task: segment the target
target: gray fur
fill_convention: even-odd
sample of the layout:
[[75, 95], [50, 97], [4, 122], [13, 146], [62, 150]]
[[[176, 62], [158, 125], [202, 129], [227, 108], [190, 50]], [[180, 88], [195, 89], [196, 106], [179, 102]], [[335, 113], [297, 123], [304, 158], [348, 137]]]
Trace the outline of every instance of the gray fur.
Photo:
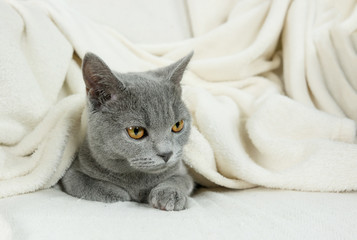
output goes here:
[[[128, 73], [124, 74], [111, 71], [107, 65], [98, 57], [91, 53], [87, 53], [84, 58], [82, 67], [84, 80], [86, 84], [88, 98], [88, 128], [86, 137], [80, 149], [76, 158], [62, 179], [62, 185], [67, 193], [76, 197], [102, 202], [133, 201], [148, 203], [156, 208], [167, 210], [181, 210], [185, 208], [187, 199], [193, 189], [194, 184], [182, 161], [183, 147], [188, 140], [190, 129], [190, 115], [181, 98], [181, 89], [180, 82], [185, 69], [192, 56], [192, 53], [172, 65], [152, 71], [137, 73]], [[148, 136], [138, 140], [130, 138], [126, 130], [130, 126], [136, 126], [145, 127]], [[171, 131], [172, 125], [184, 119], [184, 128], [177, 133]]]

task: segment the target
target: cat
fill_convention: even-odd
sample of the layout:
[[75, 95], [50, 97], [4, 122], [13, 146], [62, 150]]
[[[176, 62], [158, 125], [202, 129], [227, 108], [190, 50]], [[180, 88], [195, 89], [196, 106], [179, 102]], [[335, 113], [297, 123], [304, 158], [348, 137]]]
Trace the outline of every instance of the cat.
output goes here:
[[187, 200], [194, 187], [194, 183], [187, 170], [182, 160], [183, 154], [183, 146], [187, 143], [190, 132], [191, 118], [188, 110], [181, 98], [182, 90], [180, 84], [184, 72], [193, 54], [192, 53], [169, 66], [146, 72], [128, 73], [118, 73], [111, 70], [102, 59], [92, 53], [87, 53], [83, 59], [82, 68], [83, 78], [86, 86], [88, 114], [88, 126], [85, 139], [79, 149], [76, 158], [61, 180], [64, 191], [73, 196], [84, 199], [109, 203], [120, 201], [134, 201], [144, 203], [149, 203], [152, 207], [168, 211], [185, 209], [187, 205]]

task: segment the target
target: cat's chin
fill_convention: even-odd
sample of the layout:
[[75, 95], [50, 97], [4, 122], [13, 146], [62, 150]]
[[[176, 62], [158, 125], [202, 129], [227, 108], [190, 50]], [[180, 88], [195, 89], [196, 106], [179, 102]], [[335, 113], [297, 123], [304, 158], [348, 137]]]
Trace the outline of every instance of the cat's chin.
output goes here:
[[168, 168], [169, 167], [165, 164], [163, 164], [161, 165], [156, 167], [146, 168], [134, 168], [138, 171], [150, 174], [158, 174], [163, 172], [167, 170]]
[[148, 174], [159, 174], [164, 172], [168, 169], [166, 168], [161, 168], [163, 169], [157, 169], [148, 170], [146, 169], [141, 171]]

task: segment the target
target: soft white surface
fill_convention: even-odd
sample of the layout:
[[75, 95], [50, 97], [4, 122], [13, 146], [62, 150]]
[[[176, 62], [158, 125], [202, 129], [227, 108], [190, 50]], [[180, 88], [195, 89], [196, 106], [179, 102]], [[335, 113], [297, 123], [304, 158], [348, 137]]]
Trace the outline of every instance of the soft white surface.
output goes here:
[[316, 1], [294, 1], [291, 6], [286, 19], [286, 27], [283, 34], [283, 44], [286, 50], [283, 55], [284, 59], [284, 73], [286, 90], [289, 96], [298, 101], [338, 116], [347, 116], [357, 122], [357, 108], [355, 104], [357, 101], [357, 70], [356, 66], [357, 60], [357, 2], [348, 0], [339, 1], [327, 0], [318, 0]]
[[[77, 11], [84, 3], [79, 0], [69, 5], [62, 1], [30, 1], [0, 0], [0, 90], [0, 110], [0, 198], [50, 187], [62, 176], [80, 142], [85, 128], [84, 107], [85, 92], [80, 69], [80, 60], [87, 51], [96, 52], [114, 69], [120, 71], [140, 71], [168, 64], [194, 49], [195, 55], [184, 78], [184, 98], [193, 116], [194, 126], [191, 138], [186, 150], [186, 161], [201, 182], [207, 186], [218, 185], [239, 189], [260, 185], [274, 188], [325, 191], [357, 190], [356, 112], [354, 66], [356, 51], [356, 5], [355, 1], [286, 1], [273, 0], [231, 1], [213, 1], [197, 0], [188, 2], [189, 18], [192, 25], [193, 38], [175, 43], [148, 45], [133, 44], [157, 41], [158, 34], [144, 42], [145, 33], [130, 41], [117, 32], [132, 24], [120, 25], [111, 5], [98, 5], [91, 1], [81, 10]], [[0, 200], [0, 208], [6, 220], [0, 218], [0, 236], [11, 236], [8, 220], [15, 238], [20, 239], [24, 236], [31, 239], [55, 237], [57, 232], [74, 236], [81, 234], [95, 239], [104, 234], [129, 233], [131, 223], [138, 221], [142, 232], [133, 227], [137, 236], [156, 238], [155, 232], [178, 238], [191, 236], [203, 239], [220, 239], [238, 237], [246, 238], [315, 239], [352, 239], [356, 234], [356, 194], [310, 193], [260, 189], [228, 192], [201, 191], [191, 199], [190, 210], [177, 213], [166, 213], [133, 203], [120, 203], [112, 205], [80, 201], [53, 190], [49, 190]], [[178, 29], [178, 40], [186, 39], [187, 34]], [[105, 17], [100, 18], [100, 11], [110, 8]], [[126, 37], [137, 31], [132, 27]], [[284, 89], [291, 98], [283, 97]], [[175, 223], [180, 226], [172, 233]], [[328, 34], [332, 33], [333, 47]], [[100, 19], [101, 25], [91, 21]], [[279, 46], [281, 33], [283, 42]], [[117, 211], [126, 215], [116, 215]]]
[[[280, 66], [280, 52], [275, 52], [281, 31], [290, 28], [289, 21], [284, 25], [285, 17], [291, 11], [288, 1], [256, 1], [238, 1], [228, 14], [227, 21], [204, 34], [186, 41], [163, 45], [139, 46], [128, 41], [111, 28], [97, 24], [61, 1], [17, 1], [1, 2], [1, 10], [6, 19], [1, 26], [9, 33], [2, 35], [0, 45], [3, 70], [1, 86], [8, 91], [2, 91], [0, 105], [3, 114], [0, 119], [0, 164], [0, 196], [7, 196], [48, 187], [56, 183], [70, 163], [85, 130], [85, 117], [81, 118], [85, 103], [84, 88], [80, 68], [80, 60], [87, 51], [95, 52], [105, 60], [109, 66], [118, 71], [141, 71], [164, 65], [183, 56], [194, 48], [195, 55], [184, 79], [184, 98], [192, 114], [194, 127], [186, 152], [185, 160], [192, 169], [203, 177], [201, 183], [207, 185], [214, 184], [239, 189], [259, 185], [276, 188], [325, 191], [357, 190], [357, 165], [356, 125], [353, 120], [326, 114], [308, 106], [304, 106], [281, 95], [281, 81], [274, 71]], [[212, 19], [209, 9], [203, 9], [201, 14]], [[289, 81], [288, 75], [283, 81]], [[285, 53], [287, 60], [290, 54]], [[193, 14], [195, 7], [189, 12]], [[335, 86], [340, 87], [337, 80]]]
[[98, 23], [106, 25], [111, 27], [133, 42], [138, 43], [160, 43], [181, 41], [190, 37], [190, 29], [189, 20], [186, 15], [185, 0], [151, 0], [149, 1], [143, 0], [77, 0], [65, 0], [69, 5], [81, 13]]
[[189, 209], [178, 212], [166, 212], [153, 209], [146, 205], [130, 202], [107, 204], [76, 199], [57, 190], [51, 189], [0, 200], [0, 211], [13, 229], [13, 239], [39, 240], [46, 239], [76, 239], [80, 240], [97, 239], [193, 239], [197, 240], [236, 239], [325, 239], [354, 239], [357, 235], [357, 211], [356, 207], [357, 193], [314, 193], [274, 190], [258, 188], [249, 190], [235, 191], [229, 191], [220, 189], [200, 190], [189, 200]]

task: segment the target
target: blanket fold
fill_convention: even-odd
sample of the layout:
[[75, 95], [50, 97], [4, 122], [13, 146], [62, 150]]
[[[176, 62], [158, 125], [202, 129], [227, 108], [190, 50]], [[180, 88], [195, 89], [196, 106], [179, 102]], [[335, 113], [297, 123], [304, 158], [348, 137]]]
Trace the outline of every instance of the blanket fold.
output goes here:
[[[204, 9], [197, 7], [206, 4], [204, 0], [189, 2], [188, 6], [194, 37], [180, 42], [155, 45], [134, 44], [109, 27], [95, 23], [62, 1], [48, 0], [21, 1], [11, 0], [0, 0], [0, 53], [0, 173], [0, 198], [50, 187], [60, 179], [69, 165], [83, 137], [85, 130], [85, 91], [80, 68], [82, 58], [87, 51], [94, 52], [103, 58], [110, 67], [118, 71], [142, 71], [166, 65], [194, 50], [195, 54], [183, 81], [184, 85], [183, 97], [192, 115], [193, 128], [189, 143], [185, 149], [185, 161], [196, 177], [196, 181], [206, 186], [222, 186], [235, 189], [243, 189], [258, 186], [309, 191], [357, 191], [357, 147], [356, 143], [357, 97], [356, 69], [353, 65], [356, 61], [356, 4], [352, 1], [283, 1], [279, 0], [227, 1], [218, 7], [212, 2]], [[216, 8], [219, 14], [211, 14]]]

